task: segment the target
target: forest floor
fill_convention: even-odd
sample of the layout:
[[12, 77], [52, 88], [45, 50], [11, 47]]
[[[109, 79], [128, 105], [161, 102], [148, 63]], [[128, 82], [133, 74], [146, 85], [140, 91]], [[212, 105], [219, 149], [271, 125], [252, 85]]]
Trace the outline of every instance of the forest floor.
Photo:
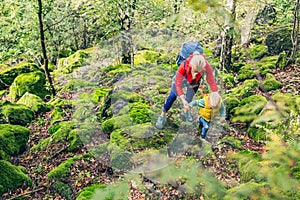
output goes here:
[[[16, 199], [22, 196], [28, 197], [27, 199], [54, 199], [58, 200], [64, 198], [57, 194], [53, 193], [53, 187], [55, 187], [52, 181], [48, 179], [47, 174], [54, 168], [64, 161], [75, 156], [82, 155], [88, 153], [88, 149], [83, 147], [71, 153], [66, 151], [68, 144], [60, 143], [55, 143], [45, 151], [27, 151], [16, 157], [11, 158], [10, 162], [15, 165], [19, 165], [23, 166], [28, 170], [28, 174], [32, 181], [32, 186], [25, 185], [15, 190], [11, 190], [3, 195], [1, 199]], [[70, 170], [70, 175], [60, 181], [71, 186], [73, 195], [73, 199], [75, 199], [79, 191], [83, 188], [94, 183], [99, 183], [108, 184], [117, 180], [121, 173], [116, 173], [109, 167], [103, 165], [98, 159], [79, 159], [73, 164]], [[220, 145], [212, 146], [214, 154], [210, 157], [202, 161], [200, 157], [199, 159], [204, 167], [210, 169], [218, 179], [230, 187], [232, 182], [240, 182], [239, 177], [239, 173], [235, 163], [231, 163], [227, 158], [228, 152], [241, 151], [228, 144], [223, 143]], [[149, 199], [149, 196], [155, 199], [179, 199], [184, 197], [184, 193], [174, 186], [155, 183], [145, 178], [142, 182], [149, 188], [155, 188], [155, 190], [149, 190], [147, 196], [142, 192], [138, 190], [134, 185], [131, 186], [130, 199]], [[274, 73], [277, 80], [283, 84], [282, 93], [288, 93], [299, 94], [300, 90], [300, 65], [287, 66], [286, 70], [274, 69]], [[226, 136], [232, 136], [237, 139], [244, 141], [242, 149], [255, 151], [261, 154], [264, 152], [264, 142], [254, 142], [245, 131], [245, 124], [239, 123], [229, 123], [229, 127], [226, 131], [220, 138]], [[37, 144], [39, 140], [49, 137], [48, 130], [50, 126], [49, 124], [51, 113], [48, 112], [39, 117], [47, 119], [42, 127], [37, 121], [28, 126], [32, 133], [28, 142], [28, 149]], [[271, 92], [266, 93], [255, 87], [255, 93], [262, 95], [269, 99], [272, 94]], [[68, 99], [68, 94], [62, 95]], [[290, 88], [295, 88], [292, 92]], [[154, 197], [160, 193], [159, 197]]]

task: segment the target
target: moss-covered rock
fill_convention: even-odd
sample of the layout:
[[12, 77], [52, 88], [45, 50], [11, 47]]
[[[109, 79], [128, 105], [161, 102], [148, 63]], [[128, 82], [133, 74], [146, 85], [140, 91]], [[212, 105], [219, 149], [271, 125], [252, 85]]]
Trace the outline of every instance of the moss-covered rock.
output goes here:
[[299, 114], [300, 112], [299, 104], [297, 104], [297, 100], [299, 103], [299, 95], [296, 96], [291, 94], [285, 94], [278, 92], [272, 96], [272, 100], [274, 100], [276, 104], [277, 104], [280, 111], [286, 116], [287, 116], [285, 113], [289, 114], [292, 111]]
[[226, 106], [227, 116], [232, 116], [234, 113], [234, 108], [238, 106], [240, 102], [238, 98], [236, 97], [227, 97], [224, 101]]
[[261, 183], [251, 182], [247, 182], [249, 183], [244, 183], [234, 188], [227, 190], [225, 197], [224, 195], [224, 200], [232, 200], [249, 199], [268, 199], [268, 196], [262, 196], [262, 192], [261, 191], [265, 190], [268, 188], [267, 184], [263, 182]]
[[126, 73], [131, 71], [132, 69], [130, 65], [128, 64], [121, 64], [117, 65], [111, 65], [106, 67], [103, 71], [105, 72], [112, 77], [116, 75], [117, 74], [122, 75]]
[[236, 121], [243, 122], [247, 122], [247, 123], [251, 122], [256, 118], [263, 108], [267, 102], [266, 98], [262, 96], [258, 95], [253, 95], [246, 98], [241, 101], [238, 107], [234, 108], [234, 116], [232, 120], [234, 122], [238, 122]]
[[259, 59], [267, 55], [268, 53], [268, 47], [264, 45], [261, 44], [257, 45], [251, 44], [248, 50], [249, 50], [249, 54], [252, 59]]
[[50, 124], [52, 124], [57, 121], [62, 120], [64, 120], [69, 117], [67, 113], [71, 113], [71, 110], [75, 108], [76, 103], [75, 100], [66, 100], [58, 98], [53, 101], [49, 102], [48, 105], [49, 106], [53, 108], [52, 110]]
[[132, 126], [134, 124], [129, 115], [130, 114], [126, 114], [124, 115], [118, 116], [104, 121], [101, 126], [103, 132], [108, 133], [112, 132], [114, 130], [125, 127], [130, 126]]
[[26, 150], [26, 146], [29, 138], [30, 130], [24, 127], [17, 125], [4, 124], [0, 124], [0, 159], [9, 159], [11, 155], [12, 156], [19, 154], [25, 151]]
[[260, 172], [261, 165], [259, 163], [262, 159], [259, 153], [252, 151], [247, 150], [243, 150], [233, 155], [229, 155], [229, 157], [234, 159], [237, 160], [238, 164], [238, 168], [240, 173], [241, 182], [245, 183], [249, 181], [254, 180], [257, 182], [259, 182], [263, 180], [263, 178]]
[[123, 149], [130, 150], [131, 150], [131, 148], [135, 149], [144, 148], [161, 148], [161, 147], [166, 145], [167, 144], [173, 139], [173, 135], [169, 133], [157, 133], [156, 134], [155, 129], [150, 123], [147, 123], [143, 124], [139, 124], [132, 126], [125, 127], [125, 128], [113, 131], [110, 135], [110, 141], [114, 144]]
[[38, 66], [36, 64], [27, 62], [22, 62], [18, 64], [11, 67], [7, 66], [4, 67], [0, 69], [0, 90], [8, 88], [13, 82], [15, 78], [19, 75], [23, 73], [33, 72], [34, 71], [39, 70]]
[[27, 92], [18, 100], [17, 104], [22, 104], [29, 108], [37, 114], [38, 113], [45, 112], [50, 110], [49, 106], [38, 96]]
[[220, 143], [224, 143], [231, 146], [232, 147], [237, 149], [241, 149], [242, 142], [239, 140], [238, 140], [231, 136], [226, 136], [224, 137], [217, 142]]
[[273, 90], [277, 90], [282, 88], [282, 84], [278, 81], [275, 78], [272, 74], [267, 74], [265, 80], [264, 80], [262, 85], [259, 87], [263, 90], [269, 91]]
[[268, 51], [273, 55], [279, 54], [280, 53], [284, 51], [290, 51], [292, 48], [291, 36], [291, 31], [292, 31], [290, 27], [280, 27], [270, 31], [267, 36], [266, 40], [266, 44], [268, 47]]
[[237, 78], [239, 81], [243, 81], [247, 79], [251, 79], [255, 77], [259, 70], [250, 64], [247, 64], [242, 67], [241, 68], [238, 73]]
[[46, 97], [45, 96], [50, 94], [51, 93], [47, 90], [45, 85], [46, 81], [45, 75], [41, 72], [30, 72], [32, 73], [28, 73], [22, 74], [15, 78], [14, 82], [13, 83], [10, 88], [10, 92], [9, 95], [13, 101], [17, 100], [21, 97], [27, 92], [34, 94], [42, 98], [42, 99]]
[[92, 48], [88, 48], [90, 49], [80, 50], [79, 50], [73, 54], [66, 58], [63, 58], [59, 59], [58, 64], [57, 66], [58, 70], [55, 70], [54, 73], [60, 73], [67, 74], [73, 72], [73, 70], [79, 67], [83, 66], [87, 63], [86, 60], [89, 55], [90, 54], [92, 53], [94, 49]]
[[62, 197], [67, 200], [71, 200], [74, 199], [74, 193], [73, 195], [72, 187], [71, 186], [60, 181], [55, 181], [51, 186], [51, 190], [52, 188], [53, 192], [58, 194]]
[[278, 59], [276, 63], [276, 67], [277, 67], [283, 70], [287, 65], [287, 54], [285, 52], [281, 52], [279, 55]]
[[152, 121], [151, 120], [151, 115], [152, 113], [150, 109], [150, 106], [147, 104], [139, 102], [134, 102], [136, 103], [130, 103], [129, 106], [129, 115], [134, 124], [140, 124], [144, 123]]
[[7, 123], [18, 125], [26, 125], [31, 122], [34, 117], [34, 112], [30, 109], [25, 106], [26, 105], [20, 104], [16, 104], [10, 103], [8, 104], [3, 106], [1, 110], [1, 112], [5, 119]]
[[[44, 139], [41, 139], [37, 145], [33, 146], [30, 150], [32, 151], [43, 150], [47, 148], [51, 143], [65, 142], [67, 141], [71, 143], [69, 144], [75, 144], [73, 145], [79, 144], [79, 138], [76, 134], [76, 132], [72, 133], [72, 131], [76, 129], [76, 124], [72, 121], [68, 122], [61, 122], [58, 124], [54, 126], [51, 126], [49, 130], [49, 133], [52, 133], [52, 136], [49, 137]], [[71, 150], [75, 149], [77, 147], [73, 146], [70, 146]]]
[[158, 52], [147, 50], [140, 50], [142, 51], [137, 51], [137, 52], [134, 58], [135, 58], [134, 60], [134, 64], [137, 65], [144, 63], [156, 63], [159, 59], [160, 56]]
[[0, 97], [2, 97], [7, 94], [8, 94], [8, 91], [6, 90], [1, 90], [0, 93]]
[[242, 99], [250, 96], [254, 94], [253, 89], [259, 85], [259, 82], [255, 79], [247, 79], [249, 80], [245, 80], [242, 84], [240, 84], [236, 87], [232, 89], [228, 92], [228, 95], [231, 96], [235, 97], [239, 99]]
[[89, 156], [90, 155], [86, 154], [81, 156], [76, 156], [67, 160], [63, 162], [55, 168], [50, 171], [47, 175], [50, 180], [64, 180], [65, 177], [69, 175], [70, 171], [70, 169], [75, 161], [83, 159], [89, 157]]
[[133, 163], [131, 159], [132, 155], [133, 154], [113, 144], [110, 144], [107, 149], [108, 149], [110, 156], [110, 165], [114, 170], [119, 171], [127, 171], [132, 169], [133, 167]]
[[[25, 174], [16, 166], [15, 166], [8, 162], [3, 160], [0, 160], [0, 169], [1, 167], [0, 174], [0, 178], [1, 176], [0, 183], [0, 196], [1, 196], [6, 192], [9, 190], [15, 189], [22, 186], [24, 183], [24, 181], [27, 185], [31, 185], [32, 183], [31, 179]], [[0, 132], [1, 134], [1, 130]]]
[[92, 199], [94, 194], [97, 189], [102, 189], [106, 188], [106, 185], [102, 184], [93, 184], [93, 185], [86, 187], [79, 191], [78, 195], [76, 199], [77, 200], [90, 200]]

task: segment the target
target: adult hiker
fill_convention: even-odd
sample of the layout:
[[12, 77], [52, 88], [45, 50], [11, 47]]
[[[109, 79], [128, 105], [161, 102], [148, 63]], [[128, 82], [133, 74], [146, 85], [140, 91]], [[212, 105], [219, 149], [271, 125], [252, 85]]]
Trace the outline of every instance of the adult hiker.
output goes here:
[[[179, 67], [175, 75], [172, 80], [172, 86], [171, 91], [164, 104], [161, 115], [157, 118], [156, 126], [158, 129], [162, 129], [166, 122], [166, 114], [172, 106], [177, 97], [182, 101], [183, 107], [186, 111], [190, 110], [189, 104], [192, 100], [200, 85], [200, 81], [202, 76], [206, 73], [206, 78], [207, 82], [210, 86], [211, 92], [218, 92], [218, 90], [214, 77], [212, 69], [202, 52], [194, 51], [191, 55], [186, 58], [183, 62], [181, 62]], [[193, 120], [189, 113], [184, 116], [189, 121]], [[186, 93], [185, 95], [182, 88], [187, 87]]]

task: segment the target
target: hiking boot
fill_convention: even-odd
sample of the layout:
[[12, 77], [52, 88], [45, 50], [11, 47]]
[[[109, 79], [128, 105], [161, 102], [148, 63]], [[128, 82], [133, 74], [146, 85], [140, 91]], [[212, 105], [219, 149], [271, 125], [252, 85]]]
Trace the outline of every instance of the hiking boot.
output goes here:
[[156, 123], [156, 127], [159, 129], [162, 129], [164, 126], [166, 122], [166, 118], [165, 118], [161, 116], [159, 116]]
[[190, 113], [184, 113], [184, 116], [187, 121], [192, 122], [193, 122], [193, 118], [191, 117]]

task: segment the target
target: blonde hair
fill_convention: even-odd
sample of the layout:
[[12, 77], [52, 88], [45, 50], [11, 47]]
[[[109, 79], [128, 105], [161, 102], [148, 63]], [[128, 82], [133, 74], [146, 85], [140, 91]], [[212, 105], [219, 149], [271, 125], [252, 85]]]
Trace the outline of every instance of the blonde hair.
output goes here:
[[209, 97], [209, 103], [212, 108], [216, 108], [221, 102], [221, 98], [222, 99], [218, 92], [212, 92]]
[[206, 64], [206, 61], [204, 57], [197, 51], [196, 50], [193, 54], [193, 56], [190, 62], [190, 64], [192, 68], [193, 69], [199, 72], [203, 71], [204, 68]]

